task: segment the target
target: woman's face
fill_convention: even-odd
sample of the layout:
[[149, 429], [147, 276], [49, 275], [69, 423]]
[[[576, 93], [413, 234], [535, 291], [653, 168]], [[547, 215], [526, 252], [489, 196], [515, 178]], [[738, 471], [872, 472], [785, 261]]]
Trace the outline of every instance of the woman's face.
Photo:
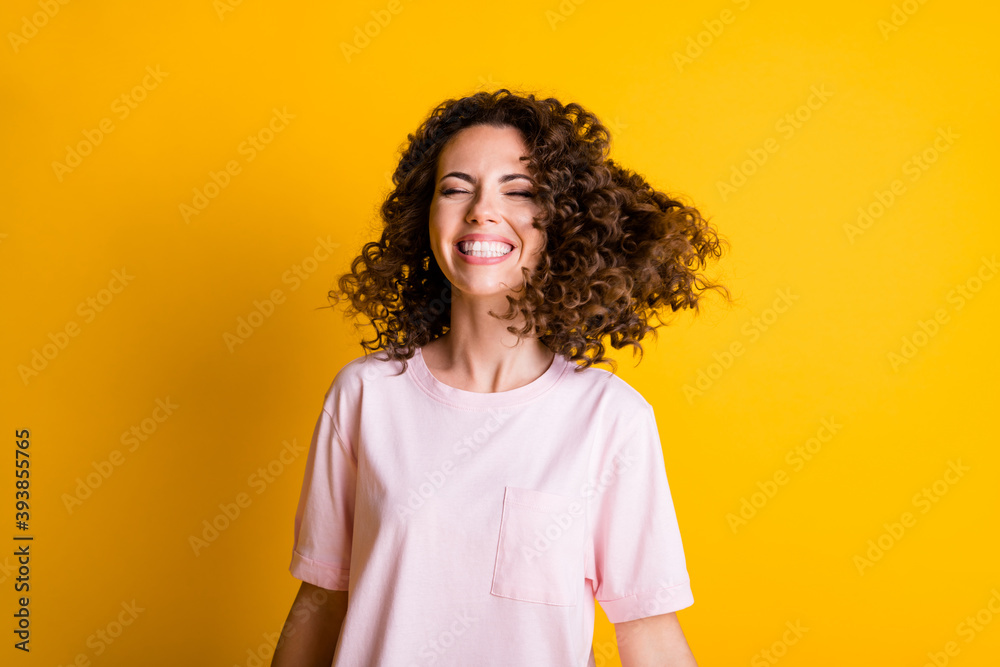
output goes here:
[[[521, 267], [535, 268], [540, 260], [542, 248], [541, 232], [532, 227], [532, 219], [541, 211], [534, 198], [534, 183], [519, 158], [527, 155], [527, 149], [517, 128], [476, 125], [461, 130], [452, 137], [439, 156], [436, 175], [435, 193], [430, 206], [429, 232], [431, 247], [439, 267], [455, 289], [467, 294], [481, 296], [503, 294], [522, 285]], [[479, 251], [466, 246], [464, 240], [481, 242]]]

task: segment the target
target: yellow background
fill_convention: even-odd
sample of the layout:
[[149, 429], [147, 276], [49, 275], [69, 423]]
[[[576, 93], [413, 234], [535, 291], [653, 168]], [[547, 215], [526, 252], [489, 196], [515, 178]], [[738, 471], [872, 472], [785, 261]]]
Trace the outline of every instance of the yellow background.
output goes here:
[[[732, 309], [711, 297], [701, 317], [684, 316], [648, 344], [645, 362], [635, 369], [629, 351], [618, 352], [619, 373], [655, 406], [696, 602], [678, 615], [700, 665], [924, 665], [930, 653], [957, 666], [994, 665], [1000, 652], [1000, 617], [971, 634], [966, 625], [1000, 588], [996, 417], [1000, 283], [984, 266], [1000, 249], [996, 212], [998, 9], [978, 3], [854, 2], [808, 6], [794, 2], [510, 2], [477, 4], [414, 0], [337, 3], [243, 1], [224, 11], [210, 0], [157, 3], [10, 0], [0, 9], [3, 135], [0, 236], [4, 313], [2, 540], [0, 598], [3, 664], [68, 665], [82, 653], [96, 665], [250, 665], [266, 634], [280, 630], [298, 584], [287, 571], [304, 455], [294, 458], [259, 494], [249, 478], [281, 455], [284, 441], [307, 445], [325, 392], [338, 368], [362, 353], [353, 327], [327, 305], [326, 294], [366, 240], [377, 237], [377, 211], [401, 144], [433, 107], [446, 98], [509, 86], [580, 103], [606, 121], [613, 133], [612, 157], [700, 207], [733, 247], [712, 271], [739, 297]], [[12, 649], [14, 432], [31, 429], [31, 656]], [[197, 556], [188, 540], [242, 492], [252, 503]], [[230, 350], [223, 337], [277, 288], [285, 298], [246, 341]], [[241, 171], [188, 223], [179, 210], [233, 159]], [[70, 513], [63, 499], [116, 450], [125, 460]], [[58, 175], [53, 167], [106, 118], [115, 126], [72, 171]], [[295, 116], [250, 162], [239, 146], [269, 123], [275, 107]], [[906, 511], [916, 520], [869, 568], [855, 562]], [[99, 656], [93, 636], [133, 601], [143, 610]], [[825, 418], [842, 426], [799, 470], [785, 456], [817, 434]], [[19, 370], [73, 322], [80, 328], [36, 376]], [[327, 238], [338, 248], [293, 290], [287, 275]], [[891, 188], [896, 179], [905, 188], [859, 236], [844, 230]], [[617, 665], [612, 627], [599, 611], [595, 645], [602, 665]], [[123, 269], [134, 278], [88, 321], [85, 307]], [[373, 11], [391, 19], [353, 55], [343, 51], [373, 19]], [[144, 420], [157, 429], [133, 452], [119, 438]], [[744, 499], [761, 505], [745, 525], [730, 526]], [[157, 398], [178, 406], [163, 423], [152, 422]], [[752, 172], [734, 192], [719, 190], [735, 171]], [[116, 101], [144, 83], [127, 118]], [[969, 469], [952, 484], [942, 481], [951, 460]], [[702, 372], [711, 377], [700, 396], [685, 394]], [[904, 363], [893, 365], [906, 340], [920, 344]], [[790, 136], [781, 119], [797, 112], [804, 119]], [[781, 289], [797, 297], [788, 308], [775, 303]], [[800, 638], [785, 633], [788, 622], [808, 629]], [[767, 144], [767, 161], [744, 165]], [[913, 155], [935, 161], [915, 173]], [[926, 486], [936, 501], [914, 502]], [[972, 296], [958, 308], [958, 285]], [[723, 364], [734, 342], [743, 353]]]

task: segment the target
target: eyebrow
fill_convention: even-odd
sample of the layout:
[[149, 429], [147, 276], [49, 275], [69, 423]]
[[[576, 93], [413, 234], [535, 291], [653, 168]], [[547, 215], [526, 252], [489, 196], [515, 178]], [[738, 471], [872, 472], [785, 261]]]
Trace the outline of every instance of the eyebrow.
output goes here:
[[[449, 177], [456, 177], [473, 184], [476, 184], [476, 179], [468, 174], [457, 171], [453, 171], [441, 177], [440, 182]], [[517, 179], [523, 179], [533, 183], [532, 179], [528, 176], [524, 174], [513, 173], [501, 176], [499, 180], [500, 184], [504, 184]]]

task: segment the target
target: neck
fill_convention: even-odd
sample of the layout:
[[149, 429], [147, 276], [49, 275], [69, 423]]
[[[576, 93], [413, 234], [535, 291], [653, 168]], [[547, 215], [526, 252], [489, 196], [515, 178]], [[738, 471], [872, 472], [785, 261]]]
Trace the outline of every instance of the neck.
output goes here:
[[512, 320], [503, 320], [489, 315], [489, 311], [499, 314], [506, 312], [507, 302], [502, 296], [494, 299], [469, 298], [457, 292], [452, 304], [450, 331], [434, 341], [429, 364], [454, 386], [472, 391], [487, 392], [506, 391], [527, 384], [541, 376], [553, 362], [554, 353], [536, 338], [519, 339], [507, 330], [508, 326], [523, 326], [523, 316]]

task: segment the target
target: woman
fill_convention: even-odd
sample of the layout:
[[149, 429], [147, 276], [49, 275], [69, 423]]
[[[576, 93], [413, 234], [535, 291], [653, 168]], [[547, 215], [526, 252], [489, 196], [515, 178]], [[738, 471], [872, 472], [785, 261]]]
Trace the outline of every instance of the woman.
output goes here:
[[382, 211], [385, 225], [380, 241], [367, 244], [330, 298], [346, 295], [354, 312], [368, 316], [378, 334], [333, 379], [314, 431], [296, 516], [290, 572], [302, 582], [272, 664], [279, 667], [309, 665], [595, 665], [592, 640], [595, 598], [615, 625], [623, 665], [696, 665], [674, 612], [694, 603], [652, 407], [636, 390], [595, 363], [605, 362], [603, 340], [642, 351], [639, 341], [655, 327], [647, 320], [660, 307], [698, 309], [699, 289], [726, 289], [703, 281], [696, 270], [721, 252], [718, 237], [697, 210], [673, 200], [607, 158], [609, 134], [597, 118], [579, 106], [501, 90], [443, 102], [408, 140]]

